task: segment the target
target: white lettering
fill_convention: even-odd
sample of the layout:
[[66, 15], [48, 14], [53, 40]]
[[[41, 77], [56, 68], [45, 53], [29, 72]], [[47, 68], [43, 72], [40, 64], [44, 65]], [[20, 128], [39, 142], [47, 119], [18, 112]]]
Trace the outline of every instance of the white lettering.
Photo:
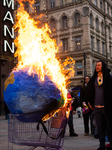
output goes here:
[[[6, 19], [11, 21], [13, 25], [14, 23], [14, 21], [10, 12], [8, 11], [5, 16], [3, 20], [5, 21]], [[8, 17], [9, 14], [9, 19]]]
[[[4, 35], [5, 37], [8, 31], [8, 34], [9, 32], [10, 37], [14, 39], [14, 29], [12, 27], [12, 33], [11, 33], [6, 25], [4, 25]], [[7, 32], [6, 31], [7, 29]]]
[[5, 39], [4, 41], [4, 51], [7, 51], [7, 45], [8, 47], [13, 54], [14, 52], [14, 42], [12, 42], [12, 50], [9, 44]]
[[3, 0], [3, 4], [5, 7], [7, 2], [8, 8], [10, 8], [12, 2], [12, 9], [14, 9], [14, 0], [10, 0], [9, 4], [8, 1], [9, 0]]

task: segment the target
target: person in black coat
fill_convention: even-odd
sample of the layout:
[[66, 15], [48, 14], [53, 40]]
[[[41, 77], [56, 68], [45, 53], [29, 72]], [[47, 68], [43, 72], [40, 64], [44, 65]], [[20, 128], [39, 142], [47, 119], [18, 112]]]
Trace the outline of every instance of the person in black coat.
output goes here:
[[73, 114], [77, 113], [76, 112], [76, 108], [78, 107], [78, 103], [76, 97], [75, 98], [72, 92], [70, 92], [70, 94], [72, 97], [71, 105], [70, 108], [70, 112], [68, 121], [69, 131], [69, 135], [72, 136], [79, 136], [77, 135], [79, 134], [75, 133], [73, 122]]
[[89, 100], [91, 108], [93, 108], [94, 116], [98, 129], [99, 139], [100, 143], [100, 147], [96, 150], [104, 150], [105, 148], [105, 131], [107, 131], [109, 138], [111, 147], [108, 149], [112, 150], [112, 79], [110, 74], [110, 70], [107, 68], [106, 63], [100, 60], [99, 60], [96, 65], [96, 67], [94, 73], [94, 74], [91, 78], [87, 86], [87, 95], [89, 98]]
[[85, 136], [89, 135], [89, 121], [90, 119], [91, 130], [91, 134], [93, 134], [93, 127], [92, 122], [91, 115], [93, 111], [93, 110], [89, 108], [88, 103], [88, 98], [86, 92], [87, 85], [90, 79], [90, 77], [89, 76], [85, 76], [84, 79], [83, 85], [80, 92], [80, 98], [82, 106], [82, 109], [84, 107], [88, 107], [88, 112], [87, 113], [83, 113], [84, 126], [84, 130], [85, 134], [84, 133]]

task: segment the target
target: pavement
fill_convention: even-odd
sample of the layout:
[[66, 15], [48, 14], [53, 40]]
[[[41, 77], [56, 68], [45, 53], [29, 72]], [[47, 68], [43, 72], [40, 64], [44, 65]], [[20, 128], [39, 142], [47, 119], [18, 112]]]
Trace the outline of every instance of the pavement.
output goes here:
[[[78, 137], [70, 137], [69, 134], [69, 129], [67, 125], [65, 136], [63, 148], [66, 150], [97, 150], [97, 149], [99, 146], [99, 140], [94, 138], [93, 135], [84, 136], [84, 135], [83, 118], [78, 118], [77, 114], [75, 114], [73, 118], [74, 118], [74, 127], [75, 131], [78, 135]], [[13, 147], [8, 141], [8, 120], [5, 119], [5, 116], [0, 116], [0, 150], [24, 150], [29, 150], [29, 147], [27, 146], [22, 146], [14, 145], [13, 143]], [[44, 150], [44, 148], [40, 147], [38, 147], [34, 150]], [[9, 149], [8, 148], [8, 142], [9, 144]]]

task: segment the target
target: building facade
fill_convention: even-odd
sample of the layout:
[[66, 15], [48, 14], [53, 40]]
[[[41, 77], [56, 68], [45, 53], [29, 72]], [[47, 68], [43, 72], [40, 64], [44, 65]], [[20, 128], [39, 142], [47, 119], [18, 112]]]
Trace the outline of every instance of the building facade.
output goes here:
[[0, 115], [2, 111], [3, 112], [4, 107], [3, 98], [4, 100], [3, 95], [3, 86], [6, 79], [9, 75], [14, 66], [14, 41], [13, 43], [14, 37], [14, 31], [13, 27], [14, 23], [14, 18], [13, 14], [14, 10], [14, 1], [9, 1], [4, 0], [0, 1], [0, 100], [2, 101], [2, 105], [0, 102]]
[[[62, 61], [68, 57], [66, 56], [68, 56], [72, 57], [75, 61], [75, 67], [74, 65], [75, 72], [74, 76], [70, 78], [71, 84], [70, 82], [70, 86], [76, 88], [76, 90], [79, 90], [83, 80], [84, 76], [87, 75], [92, 76], [95, 66], [96, 62], [100, 59], [106, 62], [109, 68], [112, 70], [112, 0], [36, 0], [35, 3], [35, 13], [39, 14], [40, 13], [44, 13], [47, 21], [51, 29], [52, 33], [52, 38], [55, 38], [59, 47], [59, 50], [58, 55], [61, 59]], [[62, 42], [62, 46], [60, 46], [61, 41]]]

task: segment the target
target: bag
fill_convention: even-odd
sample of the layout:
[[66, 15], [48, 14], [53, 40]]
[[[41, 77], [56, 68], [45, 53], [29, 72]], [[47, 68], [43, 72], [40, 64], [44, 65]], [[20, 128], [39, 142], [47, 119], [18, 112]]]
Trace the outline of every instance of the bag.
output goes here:
[[83, 112], [83, 114], [85, 114], [89, 113], [89, 108], [82, 108]]

